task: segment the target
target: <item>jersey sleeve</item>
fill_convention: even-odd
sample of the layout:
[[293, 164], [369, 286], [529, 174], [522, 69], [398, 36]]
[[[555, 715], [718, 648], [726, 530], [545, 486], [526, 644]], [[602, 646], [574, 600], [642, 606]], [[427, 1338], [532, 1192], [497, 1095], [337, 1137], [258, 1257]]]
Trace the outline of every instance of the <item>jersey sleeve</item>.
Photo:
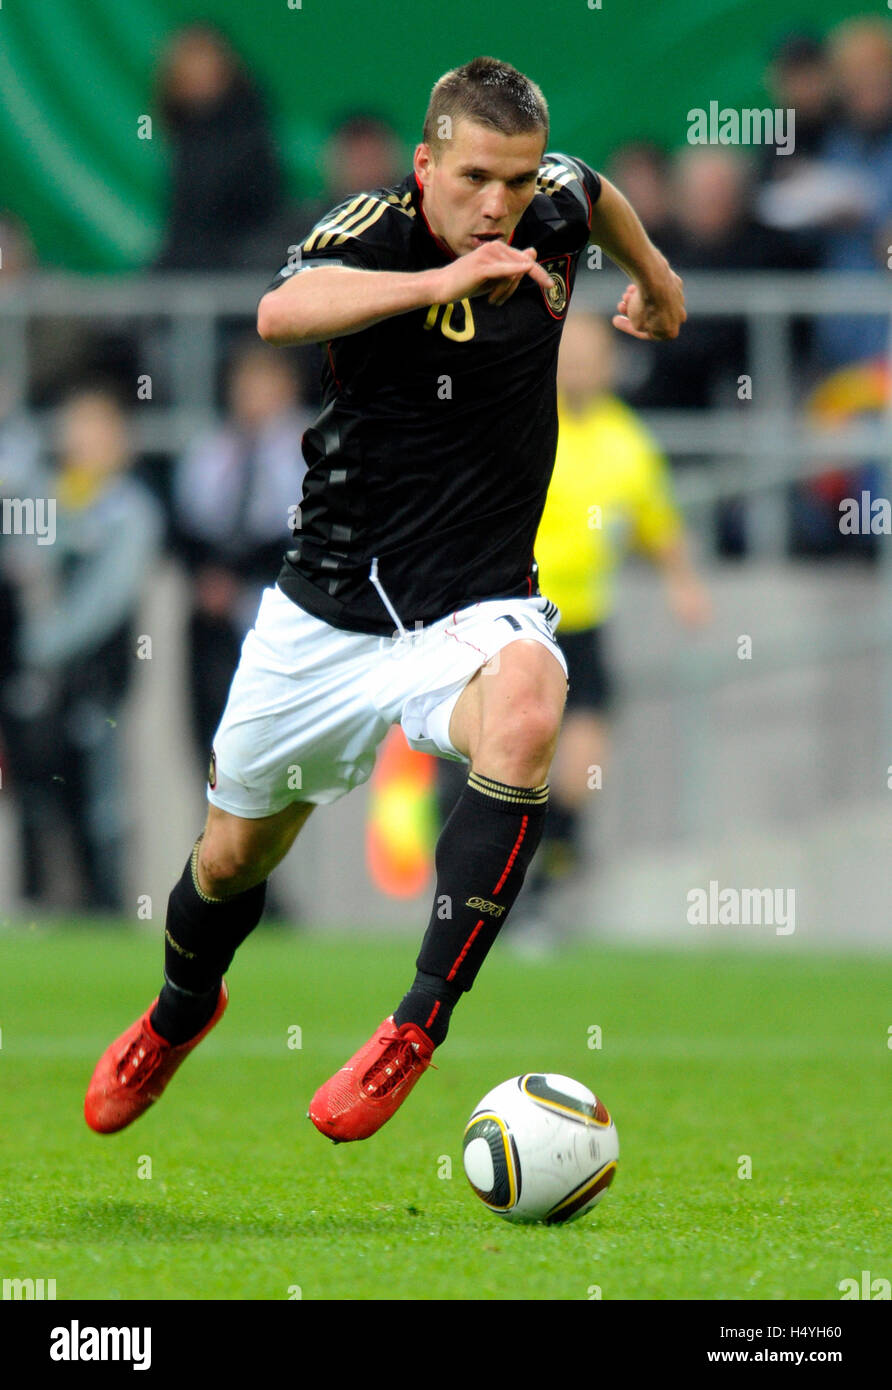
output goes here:
[[602, 185], [600, 175], [582, 160], [559, 153], [549, 153], [544, 158], [539, 177], [549, 191], [558, 186], [574, 196], [584, 214], [590, 232], [593, 207], [600, 197]]
[[356, 194], [326, 213], [301, 240], [289, 248], [288, 259], [269, 286], [267, 292], [275, 289], [296, 274], [320, 266], [331, 265], [368, 270], [398, 270], [406, 268], [402, 248], [404, 243], [397, 220], [401, 213], [392, 196], [382, 192]]
[[591, 209], [596, 204], [600, 197], [602, 186], [600, 175], [585, 162], [577, 158], [573, 158], [570, 163], [578, 171], [578, 175], [587, 196]]

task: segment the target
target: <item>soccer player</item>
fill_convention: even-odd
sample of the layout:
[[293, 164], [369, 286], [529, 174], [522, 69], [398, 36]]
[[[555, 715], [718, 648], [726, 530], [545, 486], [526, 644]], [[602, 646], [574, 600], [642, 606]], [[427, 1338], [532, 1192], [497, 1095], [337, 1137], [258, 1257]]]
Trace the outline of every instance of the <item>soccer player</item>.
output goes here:
[[444, 75], [433, 89], [412, 172], [399, 186], [358, 193], [317, 223], [259, 302], [258, 331], [268, 343], [327, 343], [322, 413], [302, 441], [307, 467], [300, 524], [276, 585], [267, 589], [244, 647], [210, 759], [208, 820], [168, 901], [164, 986], [157, 1001], [101, 1058], [86, 1096], [86, 1121], [100, 1133], [122, 1129], [156, 1100], [184, 1058], [220, 1019], [229, 997], [223, 975], [263, 912], [266, 877], [289, 849], [314, 806], [332, 802], [369, 777], [380, 740], [399, 721], [413, 747], [469, 763], [468, 782], [438, 842], [435, 899], [408, 992], [371, 1038], [313, 1097], [308, 1112], [317, 1129], [336, 1141], [365, 1139], [390, 1118], [428, 1066], [462, 993], [469, 990], [518, 893], [542, 832], [548, 794], [547, 777], [567, 693], [566, 665], [553, 636], [559, 612], [539, 590], [533, 544], [553, 465], [557, 433], [555, 376], [558, 346], [580, 256], [592, 239], [631, 277], [612, 323], [637, 338], [674, 339], [685, 316], [681, 284], [620, 193], [580, 159], [547, 153], [548, 109], [539, 87], [506, 63], [482, 57]]

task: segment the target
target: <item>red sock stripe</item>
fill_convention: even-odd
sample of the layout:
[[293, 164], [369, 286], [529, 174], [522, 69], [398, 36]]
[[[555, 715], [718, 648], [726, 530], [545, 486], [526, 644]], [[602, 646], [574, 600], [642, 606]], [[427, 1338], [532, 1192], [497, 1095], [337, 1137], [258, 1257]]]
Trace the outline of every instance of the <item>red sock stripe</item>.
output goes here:
[[525, 835], [529, 819], [528, 815], [524, 815], [522, 821], [521, 828], [502, 875], [492, 891], [495, 895], [500, 891], [514, 863]]
[[448, 982], [454, 978], [461, 964], [468, 952], [475, 938], [483, 924], [482, 917], [477, 923], [450, 971], [446, 978]]
[[440, 1001], [437, 1000], [424, 1026], [425, 1030], [428, 1030], [432, 1025], [440, 1007]]
[[[522, 819], [521, 828], [501, 876], [493, 890], [493, 894], [498, 893], [504, 884], [512, 868], [526, 833], [529, 817], [526, 813]], [[446, 978], [449, 982], [454, 978], [483, 924], [483, 918], [478, 921]]]

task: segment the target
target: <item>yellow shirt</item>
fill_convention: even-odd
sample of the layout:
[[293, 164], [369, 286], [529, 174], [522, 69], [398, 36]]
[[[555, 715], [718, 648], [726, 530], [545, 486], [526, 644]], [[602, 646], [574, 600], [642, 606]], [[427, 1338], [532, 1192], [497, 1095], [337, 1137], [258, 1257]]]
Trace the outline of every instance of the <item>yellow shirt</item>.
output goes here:
[[679, 536], [683, 525], [672, 496], [671, 479], [666, 459], [631, 409], [614, 396], [597, 398], [581, 415], [569, 412], [563, 399], [558, 399], [559, 431], [555, 467], [535, 547], [541, 591], [561, 609], [560, 633], [594, 626], [604, 621], [613, 606], [613, 576], [631, 548], [656, 556]]

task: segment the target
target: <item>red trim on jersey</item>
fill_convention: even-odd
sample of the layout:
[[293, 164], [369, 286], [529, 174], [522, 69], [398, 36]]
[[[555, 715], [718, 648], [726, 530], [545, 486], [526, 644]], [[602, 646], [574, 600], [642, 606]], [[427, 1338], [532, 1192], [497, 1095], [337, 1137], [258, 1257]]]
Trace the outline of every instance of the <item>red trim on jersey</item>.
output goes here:
[[457, 259], [456, 255], [446, 243], [433, 230], [424, 210], [423, 195], [423, 190], [421, 186], [418, 182], [417, 175], [413, 172], [413, 176], [418, 193], [419, 207], [423, 220], [431, 237], [441, 251], [452, 259]]
[[328, 340], [326, 345], [328, 358], [331, 371], [337, 387], [339, 391], [343, 390], [342, 384], [336, 373], [332, 352], [332, 345], [331, 340]]

